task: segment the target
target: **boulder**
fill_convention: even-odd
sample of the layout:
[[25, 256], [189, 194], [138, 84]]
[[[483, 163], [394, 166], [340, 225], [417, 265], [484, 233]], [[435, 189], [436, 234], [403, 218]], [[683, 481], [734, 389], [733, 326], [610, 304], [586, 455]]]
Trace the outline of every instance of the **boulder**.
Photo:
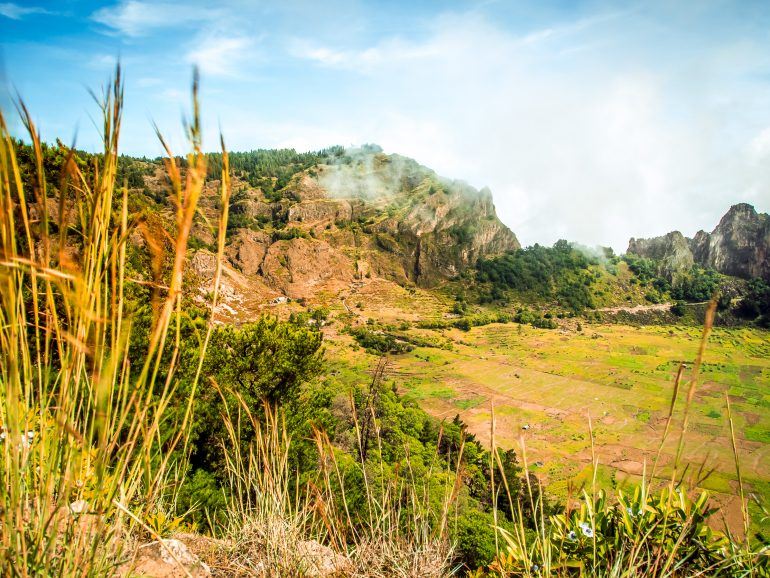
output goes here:
[[314, 540], [299, 542], [297, 550], [303, 564], [304, 575], [313, 578], [323, 578], [343, 575], [349, 572], [350, 568], [350, 563], [347, 558], [335, 552], [330, 548]]
[[195, 578], [205, 578], [211, 576], [211, 572], [208, 566], [189, 550], [183, 542], [177, 539], [165, 539], [148, 543], [138, 547], [131, 562], [124, 569], [123, 576], [138, 576], [150, 578], [187, 578], [191, 576]]

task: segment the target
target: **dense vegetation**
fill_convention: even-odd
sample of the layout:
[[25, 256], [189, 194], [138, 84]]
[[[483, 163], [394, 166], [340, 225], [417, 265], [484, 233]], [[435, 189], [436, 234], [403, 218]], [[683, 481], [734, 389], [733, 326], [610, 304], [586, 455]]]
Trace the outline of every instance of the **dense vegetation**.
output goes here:
[[[602, 277], [617, 280], [617, 270], [620, 263], [625, 263], [632, 275], [630, 283], [641, 291], [645, 301], [652, 304], [672, 303], [670, 312], [677, 317], [685, 316], [688, 303], [705, 303], [715, 296], [719, 298], [720, 315], [731, 314], [732, 324], [738, 319], [751, 320], [760, 326], [768, 326], [768, 286], [765, 280], [755, 279], [745, 283], [722, 275], [714, 270], [695, 266], [680, 272], [671, 278], [661, 273], [661, 264], [653, 259], [630, 254], [615, 256], [609, 249], [599, 252], [581, 248], [562, 240], [550, 247], [535, 245], [497, 257], [479, 260], [476, 267], [477, 302], [505, 304], [510, 301], [534, 304], [571, 315], [584, 314], [589, 310], [596, 308], [607, 288], [600, 281]], [[539, 327], [547, 327], [551, 313], [530, 313], [520, 308], [512, 320], [532, 324]], [[465, 315], [464, 302], [455, 304], [455, 313]], [[616, 281], [615, 290], [624, 291]], [[465, 319], [456, 323], [469, 324]], [[543, 322], [536, 321], [539, 314]]]
[[738, 306], [738, 312], [748, 319], [755, 320], [759, 326], [770, 328], [770, 284], [763, 280], [757, 278], [748, 282], [747, 289]]
[[[299, 153], [292, 149], [262, 149], [246, 152], [239, 152], [229, 153], [229, 162], [233, 176], [238, 176], [247, 182], [252, 187], [260, 188], [267, 199], [278, 202], [282, 197], [282, 191], [294, 175], [321, 163], [332, 162], [344, 155], [344, 148], [338, 146], [314, 152]], [[222, 165], [222, 153], [208, 153], [207, 158], [208, 174], [209, 178], [215, 178], [221, 173]]]
[[491, 283], [492, 288], [486, 299], [495, 300], [504, 297], [506, 291], [510, 290], [524, 296], [533, 295], [541, 299], [554, 300], [560, 306], [577, 313], [595, 306], [591, 286], [596, 278], [590, 267], [598, 262], [561, 239], [550, 248], [536, 245], [501, 256], [489, 259], [480, 259], [477, 265], [477, 280], [482, 283]]

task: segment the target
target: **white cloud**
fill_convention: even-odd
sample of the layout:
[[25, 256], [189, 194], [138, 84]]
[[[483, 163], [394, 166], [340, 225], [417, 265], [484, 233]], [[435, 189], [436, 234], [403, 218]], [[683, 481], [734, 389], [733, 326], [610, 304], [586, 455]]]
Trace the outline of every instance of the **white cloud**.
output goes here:
[[186, 55], [187, 61], [198, 66], [203, 74], [215, 76], [240, 76], [241, 64], [248, 60], [252, 60], [255, 56], [253, 50], [254, 42], [252, 38], [241, 36], [227, 37], [223, 34], [213, 33], [200, 38], [193, 43], [193, 47]]
[[[698, 10], [659, 3], [637, 4], [633, 12], [593, 13], [587, 9], [550, 10], [533, 3], [526, 17], [514, 21], [494, 15], [507, 12], [502, 2], [466, 12], [403, 20], [378, 16], [358, 0], [344, 1], [317, 12], [301, 1], [272, 4], [227, 0], [207, 5], [201, 0], [114, 0], [91, 16], [107, 32], [131, 39], [146, 35], [148, 42], [124, 42], [125, 53], [141, 58], [127, 73], [137, 76], [136, 86], [153, 101], [150, 115], [168, 123], [169, 133], [178, 122], [177, 111], [189, 103], [188, 70], [182, 63], [198, 63], [203, 74], [204, 134], [214, 149], [220, 125], [232, 151], [265, 146], [290, 146], [304, 151], [336, 144], [380, 143], [387, 151], [411, 156], [445, 176], [492, 188], [499, 215], [527, 243], [551, 243], [561, 237], [589, 244], [610, 244], [623, 251], [628, 237], [659, 234], [676, 228], [689, 235], [701, 228], [711, 229], [732, 202], [753, 201], [761, 211], [770, 209], [770, 47], [764, 20], [737, 16], [733, 5], [715, 3]], [[147, 142], [147, 134], [126, 121], [124, 137], [141, 154]], [[158, 63], [159, 45], [170, 60]], [[98, 57], [93, 63], [108, 65], [111, 59]]]
[[300, 40], [294, 40], [290, 49], [291, 54], [299, 58], [308, 59], [324, 66], [363, 72], [375, 70], [379, 66], [389, 63], [404, 63], [410, 61], [416, 61], [436, 56], [441, 47], [430, 44], [411, 44], [399, 38], [395, 38], [385, 42], [381, 45], [360, 50], [337, 50], [327, 47]]
[[[724, 100], [720, 76], [729, 73], [729, 51], [715, 42], [714, 51], [701, 51], [697, 68], [681, 61], [665, 62], [649, 57], [643, 25], [624, 13], [598, 17], [518, 35], [505, 30], [481, 16], [466, 14], [443, 17], [418, 41], [393, 38], [357, 49], [293, 41], [289, 50], [294, 55], [322, 66], [363, 74], [354, 97], [332, 121], [345, 128], [361, 142], [377, 142], [390, 151], [410, 155], [446, 176], [466, 179], [476, 186], [491, 186], [500, 217], [527, 243], [552, 243], [560, 237], [589, 244], [609, 244], [624, 251], [628, 237], [660, 234], [676, 228], [689, 235], [701, 228], [711, 228], [732, 202], [759, 199], [759, 168], [753, 168], [745, 147], [727, 151], [723, 136], [742, 133], [738, 123], [745, 94], [739, 90]], [[770, 136], [762, 135], [749, 151], [770, 148]], [[751, 48], [741, 47], [742, 62]]]
[[113, 6], [99, 9], [91, 15], [91, 19], [109, 28], [116, 33], [131, 37], [147, 35], [159, 29], [176, 27], [197, 22], [204, 22], [212, 17], [217, 13], [212, 9], [198, 7], [188, 3], [150, 2], [135, 0], [122, 0]]
[[0, 3], [0, 15], [15, 20], [19, 20], [26, 16], [33, 14], [50, 14], [49, 11], [41, 7], [23, 6], [13, 3]]

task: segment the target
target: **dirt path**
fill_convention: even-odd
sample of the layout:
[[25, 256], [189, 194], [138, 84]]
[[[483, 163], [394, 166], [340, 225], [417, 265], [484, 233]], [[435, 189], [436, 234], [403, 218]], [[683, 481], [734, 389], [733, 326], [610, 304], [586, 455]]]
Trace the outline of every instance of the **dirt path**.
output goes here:
[[660, 303], [662, 304], [638, 305], [631, 307], [624, 306], [614, 307], [599, 308], [595, 311], [601, 312], [616, 313], [620, 312], [637, 313], [652, 311], [668, 311], [671, 307], [673, 303]]

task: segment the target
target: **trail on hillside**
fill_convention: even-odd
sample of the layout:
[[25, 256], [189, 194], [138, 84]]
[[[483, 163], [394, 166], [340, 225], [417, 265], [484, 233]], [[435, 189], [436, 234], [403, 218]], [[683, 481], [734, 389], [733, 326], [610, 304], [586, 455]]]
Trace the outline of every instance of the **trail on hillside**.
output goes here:
[[673, 303], [660, 303], [662, 304], [638, 305], [631, 307], [625, 306], [599, 308], [595, 310], [599, 312], [616, 313], [622, 312], [635, 313], [639, 313], [651, 311], [669, 311]]

